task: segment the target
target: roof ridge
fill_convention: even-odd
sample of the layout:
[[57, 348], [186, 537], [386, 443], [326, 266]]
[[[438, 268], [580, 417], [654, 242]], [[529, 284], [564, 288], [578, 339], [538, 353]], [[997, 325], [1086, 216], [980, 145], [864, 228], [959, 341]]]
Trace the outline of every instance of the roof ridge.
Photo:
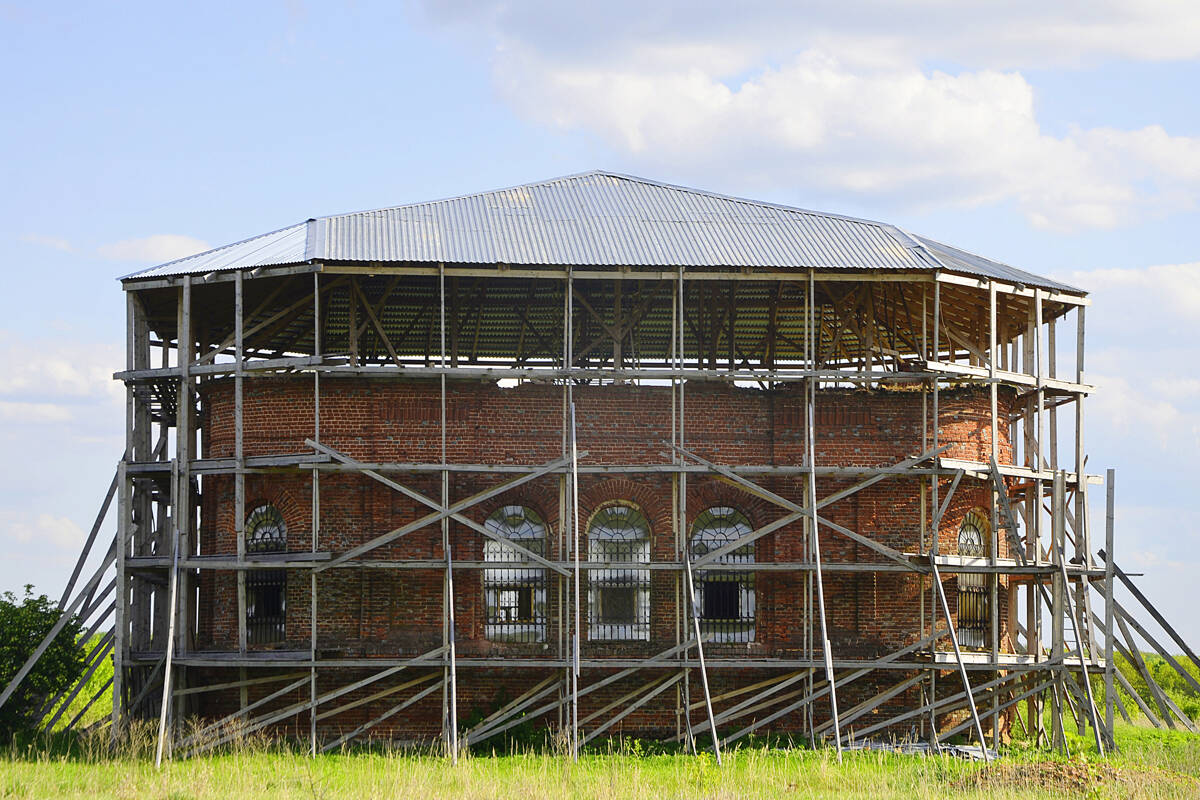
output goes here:
[[451, 196], [435, 199], [322, 216], [314, 219], [321, 220], [375, 214], [420, 206], [432, 206], [500, 193], [581, 179], [598, 175], [625, 180], [642, 184], [756, 207], [769, 208], [823, 218], [828, 218], [872, 226], [878, 228], [894, 228], [895, 226], [879, 221], [831, 212], [822, 211], [716, 192], [604, 169], [594, 169], [586, 171], [494, 189]]
[[540, 186], [593, 175], [602, 174], [617, 175], [604, 170], [596, 169], [547, 179], [488, 190], [444, 197], [431, 200], [419, 201], [356, 211], [320, 216], [315, 220], [323, 220], [371, 214], [418, 206], [433, 205], [458, 201], [463, 199], [504, 192], [535, 186]]
[[764, 207], [827, 218], [831, 218], [879, 227], [894, 227], [885, 222], [832, 212], [821, 211], [785, 204], [733, 195], [651, 179], [629, 174], [599, 170], [580, 174], [605, 174], [610, 176], [654, 186], [760, 207]]

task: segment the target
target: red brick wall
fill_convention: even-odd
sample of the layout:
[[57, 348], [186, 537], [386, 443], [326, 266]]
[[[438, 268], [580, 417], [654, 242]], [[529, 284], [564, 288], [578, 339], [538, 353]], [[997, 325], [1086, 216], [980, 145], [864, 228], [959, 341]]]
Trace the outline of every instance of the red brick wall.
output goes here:
[[[318, 576], [318, 647], [324, 657], [394, 656], [423, 653], [442, 644], [442, 570], [353, 568], [324, 571]], [[321, 384], [321, 442], [358, 460], [378, 463], [440, 461], [440, 392], [437, 382], [326, 378]], [[447, 457], [457, 463], [540, 464], [560, 457], [562, 450], [562, 388], [533, 384], [504, 389], [490, 383], [450, 381], [447, 399]], [[711, 461], [727, 464], [801, 465], [804, 457], [803, 396], [799, 388], [770, 392], [694, 382], [686, 387], [685, 445]], [[917, 391], [820, 391], [816, 407], [816, 448], [818, 465], [886, 466], [929, 448], [922, 440], [922, 396]], [[931, 605], [928, 580], [913, 573], [826, 572], [825, 581], [830, 637], [836, 657], [880, 656], [920, 639], [921, 593], [927, 614]], [[666, 387], [577, 386], [574, 393], [582, 464], [668, 464], [671, 438], [671, 395]], [[318, 551], [342, 551], [427, 514], [430, 509], [362, 475], [325, 473], [321, 476]], [[259, 378], [245, 381], [244, 439], [247, 456], [309, 452], [303, 441], [313, 435], [313, 381], [306, 378]], [[917, 551], [920, 537], [920, 480], [891, 477], [822, 510], [826, 518], [903, 552]], [[708, 645], [709, 657], [799, 657], [802, 645], [804, 573], [761, 571], [756, 574], [756, 633], [754, 643]], [[608, 500], [636, 502], [650, 522], [652, 561], [676, 560], [670, 475], [582, 475], [580, 482], [580, 522]], [[482, 571], [455, 569], [457, 642], [459, 656], [560, 657], [558, 583], [551, 573], [547, 595], [550, 614], [545, 645], [490, 642], [484, 635]], [[309, 473], [280, 471], [246, 476], [247, 513], [262, 501], [275, 504], [286, 521], [291, 552], [312, 549], [312, 481]], [[972, 387], [941, 392], [940, 443], [951, 445], [947, 456], [983, 461], [990, 459], [989, 395]], [[678, 573], [654, 569], [651, 573], [651, 641], [584, 643], [584, 657], [650, 655], [675, 643]], [[237, 647], [236, 578], [232, 572], [203, 572], [200, 578], [200, 624], [195, 643], [199, 649], [231, 650]], [[201, 552], [236, 553], [232, 477], [205, 476], [202, 485]], [[786, 513], [771, 503], [710, 477], [688, 476], [687, 522], [711, 505], [735, 505], [756, 528]], [[550, 476], [527, 484], [466, 512], [478, 522], [503, 504], [522, 503], [535, 509], [548, 524], [547, 555], [566, 558], [560, 535], [558, 477]], [[235, 452], [232, 381], [209, 381], [202, 392], [204, 457], [229, 457]], [[309, 573], [297, 569], [287, 576], [287, 649], [309, 647]], [[363, 556], [371, 560], [443, 559], [441, 531], [435, 524]], [[968, 479], [959, 487], [939, 532], [941, 552], [955, 553], [958, 527], [967, 512], [990, 505], [987, 488]], [[794, 523], [757, 541], [755, 561], [802, 561], [802, 526]], [[828, 528], [820, 530], [824, 562], [882, 562], [883, 557]], [[385, 731], [422, 736], [438, 729], [440, 691], [413, 707], [434, 710], [396, 716]], [[487, 706], [501, 684], [464, 669], [461, 707]], [[451, 524], [451, 544], [457, 560], [481, 560], [483, 537], [465, 526]], [[675, 725], [666, 700], [626, 719], [626, 729], [664, 730]], [[459, 473], [449, 478], [452, 502], [499, 483], [498, 477]], [[764, 487], [804, 504], [804, 480], [798, 476], [761, 479]], [[393, 478], [433, 499], [441, 498], [438, 475], [394, 474]], [[531, 673], [507, 676], [513, 697], [544, 676]], [[820, 479], [818, 498], [855, 483], [857, 479]], [[736, 670], [719, 681], [761, 681], [765, 672]], [[1000, 426], [1000, 461], [1012, 461], [1007, 426]], [[1001, 584], [999, 613], [1005, 646], [1008, 590]], [[201, 712], [215, 715], [234, 696], [211, 699]], [[387, 699], [362, 707], [367, 719], [388, 705]], [[951, 608], [956, 607], [955, 578], [944, 579]], [[1005, 419], [1013, 394], [1001, 391], [1001, 419]]]

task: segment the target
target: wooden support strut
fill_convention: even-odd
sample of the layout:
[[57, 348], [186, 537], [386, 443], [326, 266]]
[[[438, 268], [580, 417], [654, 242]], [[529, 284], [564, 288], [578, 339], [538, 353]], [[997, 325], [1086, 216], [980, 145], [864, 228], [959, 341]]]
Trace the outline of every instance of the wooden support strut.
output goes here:
[[[830, 682], [825, 682], [814, 685], [812, 690], [803, 698], [771, 713], [723, 739], [723, 744], [727, 748], [738, 739], [784, 716], [807, 706], [830, 691]], [[946, 630], [942, 629], [880, 659], [876, 662], [876, 666], [882, 666], [898, 660], [902, 657], [925, 647], [945, 634]], [[835, 685], [844, 686], [873, 672], [872, 666], [858, 669], [837, 679]]]
[[109, 509], [118, 487], [119, 470], [114, 475], [82, 550], [58, 604], [58, 608], [61, 613], [73, 589], [90, 553], [92, 547]]
[[64, 627], [73, 619], [76, 611], [96, 586], [116, 557], [116, 542], [115, 538], [100, 566], [73, 601], [64, 610], [58, 620], [0, 694], [0, 708], [6, 703]]
[[[943, 713], [962, 707], [964, 699], [968, 707], [974, 704], [974, 696], [982, 694], [1009, 682], [1014, 681], [1020, 676], [1010, 673], [974, 687], [968, 687], [951, 696], [935, 699], [915, 708], [908, 709], [889, 718], [875, 722], [855, 732], [855, 737], [860, 739], [878, 731], [895, 725], [902, 721], [916, 717], [928, 711], [939, 711]], [[976, 723], [976, 716], [969, 716], [965, 724], [969, 728]], [[940, 736], [944, 740], [953, 734], [945, 733]], [[987, 751], [986, 742], [981, 744], [981, 750]], [[847, 734], [847, 745], [854, 740]], [[986, 718], [987, 714], [980, 714], [979, 720]]]
[[494, 726], [486, 731], [486, 736], [481, 736], [473, 741], [478, 741], [495, 735], [521, 723], [525, 718], [535, 718], [559, 706], [564, 702], [568, 702], [577, 707], [578, 699], [611, 684], [634, 674], [643, 668], [662, 665], [666, 661], [696, 645], [693, 639], [680, 644], [656, 654], [646, 659], [638, 666], [626, 667], [593, 683], [583, 687], [573, 686], [572, 695], [553, 700], [525, 713], [525, 715]]
[[328, 752], [359, 736], [366, 731], [414, 704], [443, 686], [443, 681], [438, 681], [423, 689], [369, 721], [363, 723], [354, 729], [335, 740], [324, 745], [321, 749], [322, 753]]
[[[1186, 656], [1200, 669], [1200, 658], [1186, 642], [1166, 620], [1123, 570], [1113, 562], [1112, 571], [1121, 582], [1151, 615], [1154, 619], [1179, 647]], [[1108, 562], [1109, 558], [1105, 550], [1101, 550], [1098, 554], [1102, 560]]]
[[[760, 486], [727, 467], [713, 463], [677, 445], [677, 451], [756, 496], [766, 499], [792, 512], [784, 517], [734, 540], [696, 559], [693, 565], [697, 569], [775, 530], [811, 514], [808, 509]], [[816, 514], [816, 519], [822, 524], [875, 551], [913, 571], [921, 571], [921, 567], [916, 566], [902, 553], [872, 540]], [[828, 496], [815, 503], [818, 510], [853, 494], [889, 477], [903, 473], [890, 471], [875, 475], [859, 483]], [[931, 459], [950, 445], [945, 445], [918, 456], [903, 460], [894, 465], [894, 469], [902, 470]]]
[[[330, 691], [314, 699], [310, 698], [265, 715], [249, 722], [245, 727], [211, 741], [196, 745], [188, 754], [195, 755], [214, 748], [238, 736], [243, 736], [301, 713], [313, 707], [337, 698], [395, 674], [411, 666], [427, 666], [444, 657], [448, 649], [445, 645], [431, 651], [407, 660], [403, 663], [387, 668], [367, 677]], [[212, 724], [205, 730], [215, 730], [221, 725], [244, 715], [248, 707]], [[272, 694], [277, 697], [302, 686], [310, 680], [306, 675], [284, 689]]]
[[[363, 473], [416, 500], [437, 509], [435, 512], [377, 537], [334, 558], [313, 569], [318, 572], [331, 568], [391, 542], [414, 531], [428, 526], [445, 518], [451, 518], [494, 540], [498, 535], [459, 513], [489, 499], [566, 465], [571, 461], [567, 458], [553, 461], [543, 465], [533, 472], [527, 473], [457, 502], [447, 507], [420, 494], [388, 479], [372, 470], [362, 469]], [[503, 539], [503, 543], [544, 566], [559, 572], [564, 572], [559, 566], [508, 539]], [[350, 465], [359, 464], [353, 459], [310, 439], [306, 439], [306, 444], [319, 451], [324, 452]]]
[[991, 760], [987, 745], [963, 660], [954, 623], [948, 605], [938, 569], [935, 556], [931, 554], [929, 560], [932, 572], [933, 581], [940, 603], [942, 611], [945, 616], [962, 682], [967, 696], [968, 703], [975, 726], [975, 731], [986, 762]]
[[[813, 673], [813, 669], [809, 668], [756, 684], [761, 689], [748, 698], [716, 714], [713, 723], [719, 724], [753, 713], [767, 706], [794, 696], [796, 693], [790, 693], [768, 700], [773, 695], [777, 695], [783, 690], [799, 682], [804, 681]], [[710, 729], [709, 723], [705, 721], [693, 727], [693, 734], [700, 733]], [[676, 736], [672, 741], [677, 741], [682, 737]], [[720, 699], [714, 697], [714, 702]], [[692, 704], [698, 706], [703, 704]]]

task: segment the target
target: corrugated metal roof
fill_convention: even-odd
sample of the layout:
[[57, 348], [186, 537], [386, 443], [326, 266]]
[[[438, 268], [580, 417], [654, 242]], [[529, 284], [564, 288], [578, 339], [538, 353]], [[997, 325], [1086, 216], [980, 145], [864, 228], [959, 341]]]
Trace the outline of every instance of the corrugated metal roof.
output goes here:
[[984, 275], [1008, 282], [1058, 290], [1075, 294], [1085, 294], [1084, 290], [1021, 270], [1003, 263], [991, 260], [927, 238], [918, 236], [918, 240], [932, 251], [935, 257], [949, 270]]
[[722, 268], [927, 270], [936, 267], [1075, 292], [1073, 288], [912, 235], [887, 224], [712, 193], [604, 171], [595, 171], [506, 189], [429, 202], [321, 218], [129, 275], [133, 278], [205, 273], [236, 268], [302, 263], [308, 260], [482, 264]]
[[306, 250], [308, 223], [301, 223], [283, 229], [166, 263], [162, 265], [125, 276], [121, 279], [144, 278], [190, 274], [206, 274], [212, 272], [242, 268], [299, 263], [307, 261]]

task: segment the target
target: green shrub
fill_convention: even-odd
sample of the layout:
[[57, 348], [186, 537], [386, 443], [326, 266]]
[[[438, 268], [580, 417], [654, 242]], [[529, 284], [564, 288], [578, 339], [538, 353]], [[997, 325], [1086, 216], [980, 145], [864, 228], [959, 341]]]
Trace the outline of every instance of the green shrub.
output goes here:
[[[28, 730], [34, 726], [34, 718], [48, 697], [67, 689], [81, 677], [84, 670], [84, 651], [78, 642], [82, 628], [77, 619], [72, 618], [61, 630], [14, 693], [0, 709], [0, 741], [7, 741], [16, 733]], [[7, 686], [60, 618], [58, 607], [44, 595], [33, 596], [31, 585], [26, 585], [24, 598], [19, 598], [11, 592], [0, 594], [0, 692]]]

